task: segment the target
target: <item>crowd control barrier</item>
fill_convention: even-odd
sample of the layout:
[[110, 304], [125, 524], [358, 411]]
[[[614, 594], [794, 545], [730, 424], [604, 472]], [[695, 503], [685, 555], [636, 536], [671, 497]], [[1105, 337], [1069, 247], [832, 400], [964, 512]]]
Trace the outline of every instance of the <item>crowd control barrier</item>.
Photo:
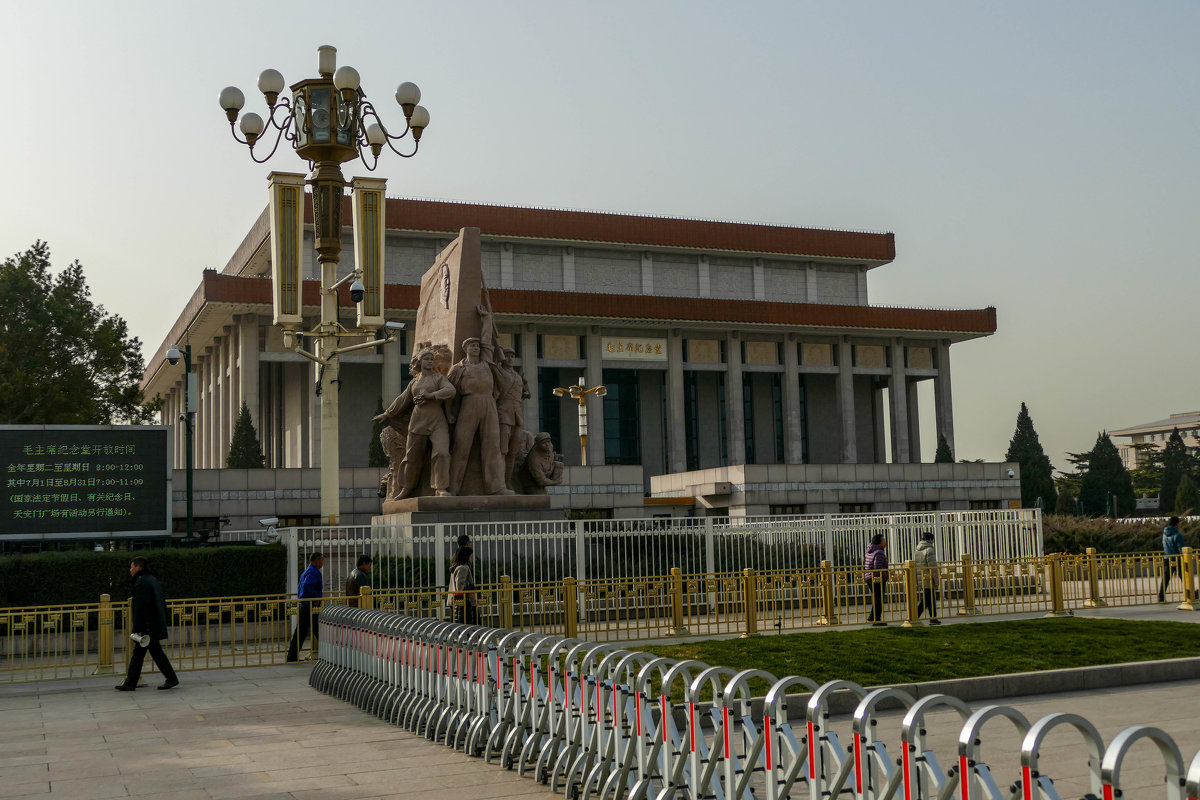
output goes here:
[[[1096, 727], [1080, 715], [1053, 713], [1033, 722], [1008, 706], [988, 705], [974, 709], [955, 697], [940, 694], [917, 698], [898, 688], [867, 689], [847, 680], [818, 684], [803, 676], [777, 677], [761, 670], [736, 671], [695, 661], [681, 661], [576, 639], [476, 626], [346, 606], [327, 606], [319, 615], [319, 660], [310, 674], [310, 685], [426, 738], [532, 778], [573, 800], [818, 800], [845, 795], [856, 800], [1062, 800], [1052, 775], [1087, 776], [1079, 792], [1088, 800], [1117, 800], [1123, 796], [1121, 769], [1133, 751], [1140, 767], [1150, 759], [1165, 766], [1164, 786], [1168, 800], [1200, 797], [1200, 752], [1187, 766], [1177, 744], [1159, 728], [1135, 725], [1118, 733], [1106, 747]], [[1039, 752], [1053, 733], [1058, 748], [1066, 738], [1082, 739], [1086, 764], [1045, 764]], [[985, 752], [985, 733], [1006, 730], [1017, 735], [1021, 748], [1007, 751], [994, 741]], [[892, 753], [879, 724], [886, 713], [895, 728]], [[839, 708], [856, 701], [853, 714], [836, 716], [830, 710], [836, 697]]]

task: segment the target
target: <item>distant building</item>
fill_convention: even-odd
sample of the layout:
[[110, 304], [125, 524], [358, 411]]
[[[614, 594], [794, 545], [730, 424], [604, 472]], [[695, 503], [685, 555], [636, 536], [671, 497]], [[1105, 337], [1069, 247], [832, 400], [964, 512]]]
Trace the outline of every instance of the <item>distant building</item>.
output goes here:
[[1178, 430], [1188, 448], [1200, 447], [1200, 411], [1171, 414], [1168, 418], [1139, 424], [1118, 430], [1109, 431], [1110, 437], [1128, 437], [1130, 441], [1126, 443], [1116, 442], [1123, 463], [1127, 469], [1133, 469], [1139, 466], [1139, 451], [1136, 445], [1150, 445], [1157, 450], [1163, 450], [1173, 430]]

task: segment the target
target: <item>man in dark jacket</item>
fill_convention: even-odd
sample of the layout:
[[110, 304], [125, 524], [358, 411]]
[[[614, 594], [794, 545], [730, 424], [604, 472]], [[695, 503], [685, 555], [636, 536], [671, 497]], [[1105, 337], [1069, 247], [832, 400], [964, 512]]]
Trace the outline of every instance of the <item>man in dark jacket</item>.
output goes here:
[[366, 554], [361, 554], [357, 561], [355, 569], [351, 571], [344, 584], [344, 591], [348, 599], [347, 604], [351, 607], [359, 607], [360, 590], [364, 587], [370, 587], [370, 573], [372, 566], [372, 558]]
[[1162, 531], [1162, 543], [1164, 554], [1163, 578], [1158, 593], [1158, 602], [1165, 602], [1165, 592], [1173, 575], [1180, 573], [1180, 558], [1184, 544], [1183, 536], [1177, 527], [1180, 521], [1178, 516], [1171, 516], [1168, 521], [1168, 525]]
[[323, 577], [321, 571], [324, 564], [324, 557], [322, 553], [316, 552], [309, 556], [309, 565], [301, 575], [298, 584], [297, 596], [300, 601], [298, 626], [292, 637], [286, 658], [286, 662], [297, 662], [300, 648], [302, 648], [312, 628], [312, 600], [323, 597]]
[[177, 686], [179, 682], [176, 674], [160, 643], [167, 638], [169, 618], [161, 585], [150, 572], [146, 558], [138, 557], [132, 560], [129, 570], [133, 582], [131, 635], [146, 640], [145, 646], [135, 641], [125, 681], [115, 687], [119, 691], [134, 691], [137, 687], [147, 651], [166, 680], [158, 688], [164, 690]]

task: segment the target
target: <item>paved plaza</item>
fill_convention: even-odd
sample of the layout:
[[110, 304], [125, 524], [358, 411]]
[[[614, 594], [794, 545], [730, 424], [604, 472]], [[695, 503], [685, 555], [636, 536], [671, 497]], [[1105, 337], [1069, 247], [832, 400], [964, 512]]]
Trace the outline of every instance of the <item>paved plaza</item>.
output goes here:
[[[147, 687], [133, 693], [114, 692], [115, 676], [0, 686], [0, 798], [102, 798], [134, 796], [180, 800], [228, 798], [456, 798], [562, 797], [534, 781], [418, 737], [308, 687], [309, 665], [181, 673], [182, 686], [169, 692], [155, 691], [158, 674], [149, 674]], [[1032, 721], [1054, 711], [1079, 712], [1097, 725], [1107, 744], [1118, 731], [1133, 724], [1154, 724], [1174, 737], [1187, 760], [1200, 748], [1200, 719], [1189, 700], [1200, 688], [1200, 680], [999, 700], [1024, 712]], [[1086, 757], [1078, 740], [1066, 731], [1054, 733], [1043, 751], [1043, 772], [1055, 778], [1062, 797], [1086, 794]], [[985, 727], [984, 755], [1002, 786], [1018, 778], [1019, 735], [1001, 719]], [[1160, 787], [1164, 771], [1151, 745], [1142, 742], [1122, 771], [1125, 791]], [[944, 767], [953, 763], [958, 722], [945, 714], [929, 715], [930, 738]], [[1107, 615], [1189, 620], [1200, 618], [1159, 606]], [[881, 721], [887, 742], [898, 740], [893, 714]]]

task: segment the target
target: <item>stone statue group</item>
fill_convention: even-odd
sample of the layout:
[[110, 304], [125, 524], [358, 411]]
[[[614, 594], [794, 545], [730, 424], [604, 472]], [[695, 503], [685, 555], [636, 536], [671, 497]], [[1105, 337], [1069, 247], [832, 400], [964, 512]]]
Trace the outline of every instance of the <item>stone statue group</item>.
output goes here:
[[489, 310], [480, 304], [481, 337], [470, 337], [461, 342], [465, 358], [452, 366], [451, 348], [445, 344], [418, 342], [409, 367], [412, 380], [378, 419], [386, 423], [380, 439], [389, 460], [389, 472], [381, 489], [389, 501], [433, 493], [438, 496], [544, 494], [547, 486], [562, 483], [564, 469], [547, 432], [531, 435], [523, 429], [523, 400], [530, 396], [527, 382], [513, 364], [514, 351], [501, 346]]

